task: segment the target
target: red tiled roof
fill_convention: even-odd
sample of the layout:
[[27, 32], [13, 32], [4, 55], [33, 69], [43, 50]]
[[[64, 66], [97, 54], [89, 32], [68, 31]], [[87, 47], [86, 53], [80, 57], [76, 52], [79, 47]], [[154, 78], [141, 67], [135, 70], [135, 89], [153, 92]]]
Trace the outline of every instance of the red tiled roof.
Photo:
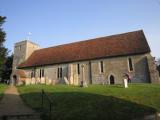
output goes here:
[[23, 63], [19, 65], [19, 68], [29, 67], [36, 66], [65, 63], [77, 61], [89, 60], [101, 58], [126, 55], [140, 54], [150, 52], [150, 49], [143, 32], [144, 31], [140, 30], [138, 31], [130, 32], [121, 34], [104, 37], [83, 41], [67, 44], [57, 46], [48, 48], [41, 49], [34, 51], [30, 57]]

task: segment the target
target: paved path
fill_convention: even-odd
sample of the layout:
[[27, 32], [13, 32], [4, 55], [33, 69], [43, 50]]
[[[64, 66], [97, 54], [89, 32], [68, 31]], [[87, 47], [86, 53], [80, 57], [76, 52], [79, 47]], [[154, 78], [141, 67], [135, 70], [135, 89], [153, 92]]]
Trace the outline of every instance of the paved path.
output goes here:
[[[30, 116], [37, 115], [37, 113], [33, 110], [24, 104], [24, 103], [19, 95], [19, 94], [15, 86], [10, 86], [5, 92], [5, 93], [1, 101], [0, 102], [0, 114], [1, 118], [3, 116], [15, 116], [13, 117], [18, 116]], [[35, 120], [39, 120], [41, 119], [37, 119]]]

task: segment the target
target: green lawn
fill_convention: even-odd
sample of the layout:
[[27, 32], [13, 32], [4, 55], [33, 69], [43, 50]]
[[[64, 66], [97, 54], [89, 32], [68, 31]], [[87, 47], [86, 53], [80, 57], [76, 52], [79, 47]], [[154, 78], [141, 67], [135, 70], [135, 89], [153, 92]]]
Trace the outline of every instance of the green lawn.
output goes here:
[[2, 97], [4, 92], [8, 86], [4, 84], [0, 84], [0, 101]]
[[[45, 85], [38, 85], [22, 86], [18, 87], [18, 89], [24, 101], [33, 108], [37, 110], [40, 110], [41, 104], [41, 89], [44, 89], [47, 93], [52, 99], [54, 104], [53, 105], [52, 118], [55, 120], [98, 120], [96, 119], [103, 120], [127, 120], [131, 119], [140, 118], [144, 116], [145, 115], [151, 114], [157, 111], [160, 112], [160, 85], [152, 84], [133, 84], [128, 86], [130, 87], [126, 89], [119, 85], [92, 85], [87, 88], [82, 88], [74, 86], [60, 85], [49, 86]], [[45, 102], [45, 106], [47, 110], [47, 102]]]

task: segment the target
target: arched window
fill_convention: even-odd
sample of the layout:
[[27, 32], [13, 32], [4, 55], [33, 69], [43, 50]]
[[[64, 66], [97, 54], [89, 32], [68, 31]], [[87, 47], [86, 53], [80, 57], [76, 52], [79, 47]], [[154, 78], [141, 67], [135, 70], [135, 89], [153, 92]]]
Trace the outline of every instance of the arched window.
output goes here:
[[57, 71], [57, 78], [62, 78], [62, 67], [59, 67]]
[[100, 73], [103, 73], [104, 71], [103, 61], [100, 61]]
[[78, 62], [77, 67], [77, 73], [80, 74], [80, 66]]

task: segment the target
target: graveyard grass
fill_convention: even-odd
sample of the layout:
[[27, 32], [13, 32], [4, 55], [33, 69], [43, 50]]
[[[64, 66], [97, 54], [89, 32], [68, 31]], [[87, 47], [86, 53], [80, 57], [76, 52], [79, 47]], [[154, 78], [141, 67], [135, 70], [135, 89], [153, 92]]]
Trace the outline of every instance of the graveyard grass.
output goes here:
[[0, 84], [0, 100], [1, 100], [4, 94], [4, 92], [8, 86], [9, 85], [4, 84]]
[[[106, 120], [126, 120], [133, 119], [142, 118], [146, 115], [152, 114], [156, 112], [160, 112], [160, 85], [156, 84], [129, 84], [129, 88], [124, 89], [122, 85], [89, 85], [89, 87], [83, 88], [77, 86], [57, 85], [34, 85], [22, 86], [18, 87], [18, 89], [22, 98], [26, 103], [26, 104], [30, 106], [34, 109], [38, 111], [42, 111], [41, 108], [41, 90], [44, 89], [51, 98], [53, 102], [52, 109], [52, 119], [57, 120], [95, 120], [99, 119]], [[50, 115], [48, 111], [49, 106], [46, 100], [45, 101], [43, 112], [47, 112], [46, 116]], [[49, 118], [44, 117], [47, 119]]]

